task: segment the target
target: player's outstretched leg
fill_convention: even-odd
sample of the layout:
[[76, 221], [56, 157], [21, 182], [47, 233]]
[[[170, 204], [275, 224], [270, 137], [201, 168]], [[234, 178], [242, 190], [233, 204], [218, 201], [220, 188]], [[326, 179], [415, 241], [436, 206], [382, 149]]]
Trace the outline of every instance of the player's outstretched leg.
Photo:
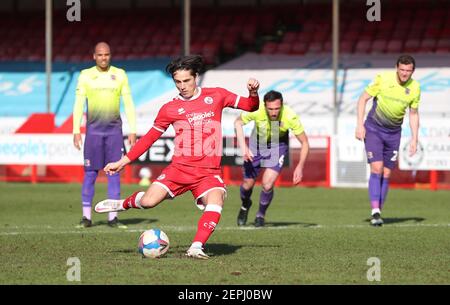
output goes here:
[[99, 213], [103, 213], [118, 212], [126, 210], [127, 209], [123, 208], [123, 204], [124, 200], [106, 199], [96, 204], [95, 208], [95, 212]]
[[124, 211], [132, 208], [136, 208], [143, 209], [140, 203], [140, 199], [145, 193], [143, 192], [136, 192], [124, 200], [106, 199], [96, 204], [95, 209], [96, 213], [119, 212]]

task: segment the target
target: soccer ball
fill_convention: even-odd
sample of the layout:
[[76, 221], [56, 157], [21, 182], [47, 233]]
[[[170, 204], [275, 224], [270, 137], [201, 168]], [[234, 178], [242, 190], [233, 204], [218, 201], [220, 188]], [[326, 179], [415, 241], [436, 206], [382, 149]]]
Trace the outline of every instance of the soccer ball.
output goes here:
[[138, 245], [138, 249], [139, 253], [141, 253], [143, 257], [154, 258], [158, 258], [164, 255], [168, 251], [169, 247], [169, 239], [167, 235], [163, 231], [159, 229], [151, 229], [143, 232], [140, 236]]

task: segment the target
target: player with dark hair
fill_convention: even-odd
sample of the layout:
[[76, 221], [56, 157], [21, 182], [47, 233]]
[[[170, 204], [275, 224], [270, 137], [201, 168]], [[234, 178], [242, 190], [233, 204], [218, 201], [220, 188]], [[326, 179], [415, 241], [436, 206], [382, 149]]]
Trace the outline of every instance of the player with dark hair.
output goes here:
[[231, 107], [253, 112], [258, 109], [259, 103], [258, 91], [259, 83], [256, 79], [249, 79], [247, 83], [249, 97], [243, 97], [230, 92], [222, 88], [202, 88], [196, 85], [203, 68], [203, 57], [193, 55], [179, 58], [168, 64], [166, 70], [172, 77], [180, 95], [161, 107], [152, 127], [145, 136], [141, 138], [126, 156], [122, 157], [119, 161], [107, 164], [104, 169], [107, 174], [115, 174], [150, 148], [155, 141], [172, 125], [175, 131], [175, 149], [171, 164], [165, 168], [156, 180], [151, 185], [146, 192], [136, 192], [124, 200], [104, 200], [96, 205], [96, 212], [124, 211], [133, 208], [153, 208], [169, 196], [173, 198], [187, 191], [191, 191], [199, 208], [204, 211], [198, 223], [198, 229], [186, 256], [203, 259], [209, 258], [203, 251], [203, 246], [213, 232], [220, 219], [226, 191], [225, 185], [222, 179], [222, 171], [220, 165], [222, 153], [222, 131], [221, 124], [222, 110], [226, 107]]
[[[123, 154], [123, 144], [122, 121], [120, 115], [120, 97], [122, 97], [130, 129], [128, 138], [130, 145], [134, 145], [136, 141], [135, 109], [125, 71], [110, 65], [111, 54], [109, 45], [104, 42], [96, 43], [93, 56], [97, 66], [80, 71], [76, 92], [76, 98], [73, 113], [73, 138], [74, 146], [80, 150], [82, 145], [82, 139], [80, 131], [80, 126], [85, 104], [87, 99], [87, 111], [86, 134], [84, 146], [84, 176], [82, 188], [82, 208], [83, 216], [79, 227], [88, 227], [92, 226], [91, 213], [91, 206], [95, 191], [95, 182], [98, 175], [98, 170], [103, 169], [106, 164], [120, 158]], [[120, 174], [108, 175], [108, 197], [114, 199], [120, 199]], [[110, 212], [108, 219], [108, 225], [112, 227], [126, 228], [126, 226], [120, 223], [115, 212]]]
[[[401, 128], [407, 107], [409, 110], [409, 123], [412, 137], [409, 148], [409, 155], [416, 154], [418, 140], [419, 118], [418, 108], [420, 100], [420, 83], [411, 78], [415, 68], [415, 59], [408, 55], [402, 55], [397, 60], [395, 72], [386, 72], [378, 74], [373, 82], [368, 85], [358, 100], [357, 109], [357, 124], [355, 135], [358, 140], [364, 140], [367, 157], [370, 167], [370, 175], [368, 189], [372, 215], [371, 224], [375, 226], [380, 226], [384, 223], [380, 215], [387, 196], [391, 173], [397, 161], [401, 135]], [[367, 101], [373, 98], [373, 105], [364, 123], [365, 108]]]
[[[266, 212], [273, 199], [274, 193], [274, 184], [280, 173], [286, 156], [289, 152], [289, 131], [290, 129], [301, 144], [300, 157], [299, 161], [293, 173], [293, 184], [297, 184], [302, 181], [304, 165], [309, 151], [309, 144], [307, 136], [299, 119], [295, 112], [288, 106], [283, 104], [283, 98], [281, 93], [276, 91], [270, 91], [265, 94], [258, 111], [250, 113], [242, 113], [235, 121], [235, 130], [239, 145], [243, 151], [244, 165], [244, 178], [240, 188], [240, 195], [242, 203], [237, 220], [239, 226], [245, 225], [248, 217], [248, 213], [252, 204], [251, 196], [256, 179], [262, 167], [265, 169], [262, 179], [262, 188], [259, 203], [259, 209], [256, 215], [255, 222], [255, 227], [261, 227], [265, 225], [265, 218]], [[251, 137], [249, 146], [246, 144], [242, 126], [252, 121], [256, 123]]]

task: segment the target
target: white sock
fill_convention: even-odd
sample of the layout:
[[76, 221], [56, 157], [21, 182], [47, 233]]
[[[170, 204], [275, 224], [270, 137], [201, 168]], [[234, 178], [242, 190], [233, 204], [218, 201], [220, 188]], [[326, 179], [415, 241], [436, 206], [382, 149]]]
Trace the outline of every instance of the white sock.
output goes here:
[[136, 195], [135, 200], [135, 205], [140, 208], [143, 209], [141, 205], [141, 200], [145, 193], [146, 192], [140, 192]]
[[117, 214], [119, 213], [115, 212], [109, 212], [108, 216], [108, 220], [111, 221], [116, 217], [117, 217]]
[[374, 214], [379, 213], [381, 216], [381, 212], [379, 208], [374, 208], [376, 209], [372, 209], [371, 215], [373, 216]]
[[200, 242], [196, 241], [197, 242], [193, 242], [191, 246], [191, 248], [202, 248], [203, 246], [204, 245]]
[[90, 220], [91, 220], [91, 207], [90, 203], [83, 202], [82, 210], [83, 216]]

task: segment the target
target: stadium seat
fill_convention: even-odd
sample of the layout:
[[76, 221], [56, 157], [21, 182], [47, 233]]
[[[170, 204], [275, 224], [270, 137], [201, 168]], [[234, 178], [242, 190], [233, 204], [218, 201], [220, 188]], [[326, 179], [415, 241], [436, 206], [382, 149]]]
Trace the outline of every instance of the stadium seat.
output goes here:
[[402, 51], [403, 44], [402, 40], [392, 40], [390, 41], [389, 41], [386, 48], [386, 52], [391, 53], [398, 53]]
[[443, 38], [438, 40], [436, 46], [437, 49], [446, 49], [450, 48], [450, 36], [447, 38]]
[[263, 47], [261, 51], [262, 54], [274, 54], [277, 48], [277, 43], [273, 42], [266, 42]]
[[384, 39], [378, 39], [374, 41], [370, 49], [370, 52], [375, 54], [384, 53], [386, 49], [387, 43], [388, 42]]
[[360, 40], [356, 43], [355, 48], [355, 53], [369, 53], [370, 51], [371, 45], [371, 41], [369, 40]]
[[415, 39], [410, 39], [412, 40], [408, 40], [405, 42], [403, 51], [407, 53], [414, 53], [418, 51], [420, 46], [421, 40]]
[[339, 49], [340, 47], [340, 53], [346, 54], [353, 53], [354, 43], [353, 41], [341, 41], [340, 44]]
[[419, 52], [424, 53], [433, 53], [435, 49], [436, 44], [436, 40], [432, 39], [426, 39], [422, 40], [419, 50]]
[[307, 53], [318, 53], [322, 52], [323, 48], [323, 43], [319, 42], [311, 42], [308, 47]]
[[298, 41], [293, 43], [290, 52], [290, 54], [295, 55], [302, 55], [306, 53], [308, 47], [308, 43]]
[[285, 43], [294, 43], [297, 39], [297, 32], [287, 32], [283, 35], [282, 42]]
[[290, 54], [292, 46], [292, 44], [290, 43], [285, 43], [283, 42], [278, 44], [276, 50], [275, 48], [274, 54]]

